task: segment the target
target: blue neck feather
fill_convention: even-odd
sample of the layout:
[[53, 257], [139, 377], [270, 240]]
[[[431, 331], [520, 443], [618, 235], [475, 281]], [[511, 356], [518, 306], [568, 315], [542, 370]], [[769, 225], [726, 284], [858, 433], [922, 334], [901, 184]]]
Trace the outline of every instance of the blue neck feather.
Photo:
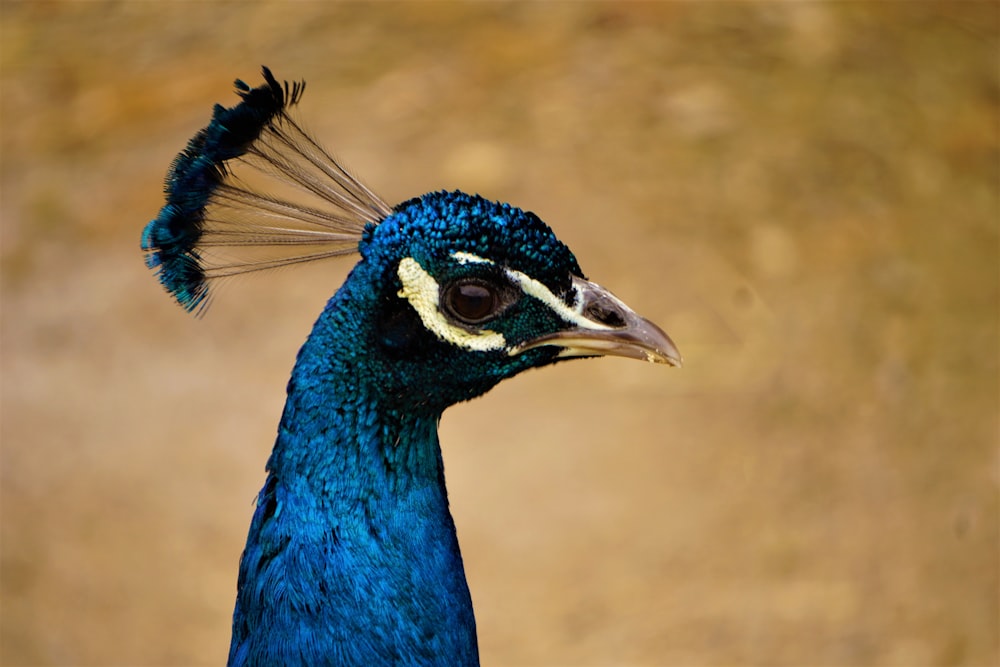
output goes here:
[[363, 261], [327, 306], [301, 350], [288, 387], [288, 396], [274, 451], [268, 464], [269, 476], [260, 495], [241, 563], [229, 665], [328, 665], [351, 664], [476, 665], [478, 658], [473, 610], [446, 493], [437, 430], [440, 412], [400, 412], [395, 395], [388, 394], [369, 353], [373, 328], [363, 315], [378, 297], [364, 273], [373, 268]]

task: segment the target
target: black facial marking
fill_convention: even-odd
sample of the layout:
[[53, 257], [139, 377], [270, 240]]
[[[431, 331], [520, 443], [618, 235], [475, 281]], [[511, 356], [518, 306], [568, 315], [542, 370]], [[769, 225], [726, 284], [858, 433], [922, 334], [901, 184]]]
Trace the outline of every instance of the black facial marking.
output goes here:
[[601, 297], [588, 304], [585, 308], [583, 314], [589, 319], [615, 328], [619, 328], [624, 326], [626, 322], [620, 306], [610, 299], [605, 297]]
[[404, 300], [396, 300], [384, 302], [384, 308], [379, 314], [378, 338], [381, 345], [391, 358], [398, 358], [413, 355], [420, 347], [422, 338], [428, 336], [427, 332], [415, 311]]

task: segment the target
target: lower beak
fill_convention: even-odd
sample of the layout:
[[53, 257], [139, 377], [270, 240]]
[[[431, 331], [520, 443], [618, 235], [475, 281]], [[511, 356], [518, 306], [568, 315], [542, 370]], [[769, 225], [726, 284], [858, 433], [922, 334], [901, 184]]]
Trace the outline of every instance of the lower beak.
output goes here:
[[599, 285], [574, 277], [573, 282], [578, 297], [574, 310], [578, 316], [569, 328], [535, 338], [520, 345], [511, 354], [515, 354], [531, 349], [548, 345], [562, 348], [558, 357], [599, 356], [620, 356], [678, 367], [682, 366], [682, 358], [675, 344], [663, 330], [651, 321], [641, 317], [610, 292]]

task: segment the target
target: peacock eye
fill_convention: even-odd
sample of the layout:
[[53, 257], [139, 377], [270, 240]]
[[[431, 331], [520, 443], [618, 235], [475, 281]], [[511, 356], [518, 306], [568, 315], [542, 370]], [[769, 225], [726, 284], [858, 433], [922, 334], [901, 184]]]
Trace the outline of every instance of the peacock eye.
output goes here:
[[497, 313], [501, 304], [500, 295], [495, 287], [484, 282], [468, 280], [454, 283], [446, 288], [444, 295], [443, 302], [449, 313], [465, 323], [474, 324], [488, 319]]

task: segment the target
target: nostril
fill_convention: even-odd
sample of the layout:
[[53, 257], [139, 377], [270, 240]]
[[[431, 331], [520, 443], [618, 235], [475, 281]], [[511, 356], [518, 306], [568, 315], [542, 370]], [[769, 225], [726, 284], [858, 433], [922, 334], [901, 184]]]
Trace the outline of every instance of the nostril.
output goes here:
[[588, 304], [585, 309], [584, 315], [590, 319], [609, 326], [618, 328], [625, 325], [625, 320], [624, 315], [619, 307], [607, 300], [601, 299]]

